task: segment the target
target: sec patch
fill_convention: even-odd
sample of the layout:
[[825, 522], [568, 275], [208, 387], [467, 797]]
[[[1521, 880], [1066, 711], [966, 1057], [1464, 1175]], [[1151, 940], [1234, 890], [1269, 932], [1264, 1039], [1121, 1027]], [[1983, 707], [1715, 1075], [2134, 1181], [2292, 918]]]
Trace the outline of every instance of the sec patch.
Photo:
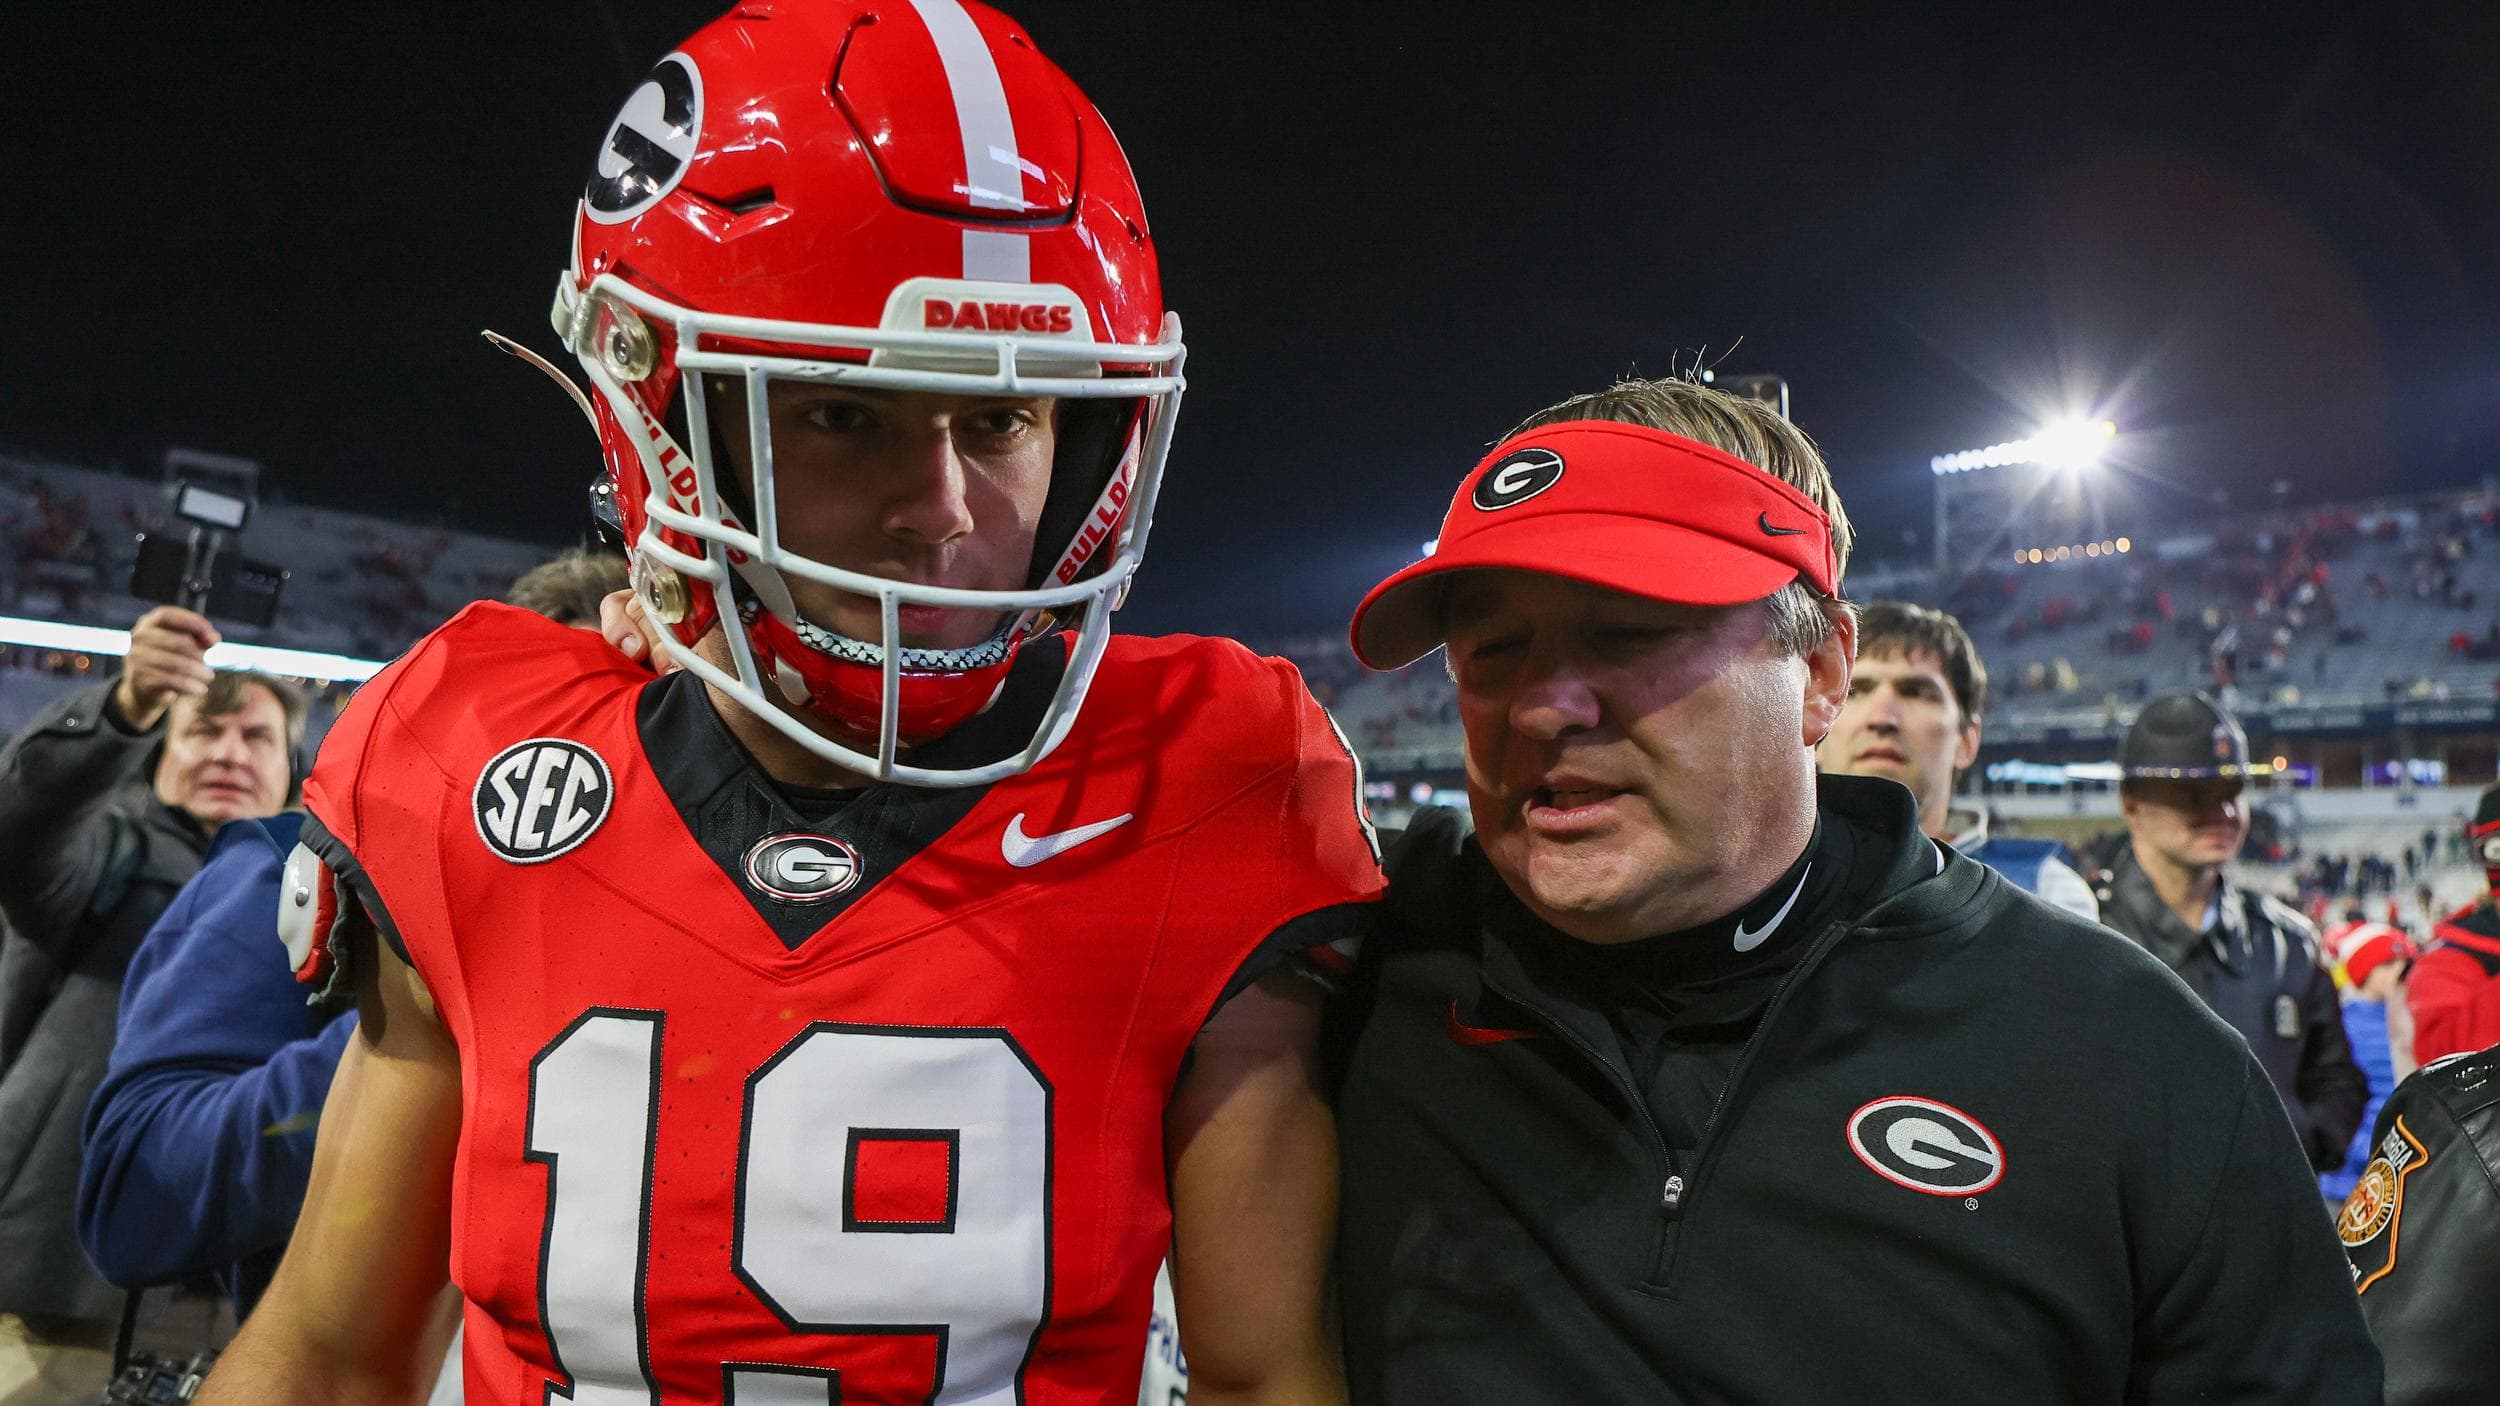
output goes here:
[[474, 786], [472, 800], [478, 832], [490, 851], [514, 864], [536, 864], [551, 860], [582, 844], [602, 825], [613, 804], [615, 789], [610, 768], [595, 751], [568, 738], [535, 738], [511, 745], [486, 764]]

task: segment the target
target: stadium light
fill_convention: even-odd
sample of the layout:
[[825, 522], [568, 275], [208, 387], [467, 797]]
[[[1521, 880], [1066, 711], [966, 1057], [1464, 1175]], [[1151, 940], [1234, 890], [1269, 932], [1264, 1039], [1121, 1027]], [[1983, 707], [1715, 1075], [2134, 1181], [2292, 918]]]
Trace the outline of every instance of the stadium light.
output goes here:
[[[380, 671], [388, 662], [325, 653], [229, 642], [212, 647], [206, 658], [211, 667], [251, 669], [277, 675], [328, 682], [362, 682]], [[128, 654], [129, 631], [0, 616], [0, 643], [118, 657]]]
[[2039, 462], [2052, 468], [2077, 471], [2096, 465], [2116, 433], [2115, 423], [2107, 420], [2063, 420], [2043, 428], [2031, 441]]
[[2113, 421], [2101, 420], [2062, 420], [2048, 425], [2030, 437], [1931, 458], [1931, 472], [1937, 476], [2025, 464], [2034, 464], [2076, 471], [2097, 464], [2118, 431]]

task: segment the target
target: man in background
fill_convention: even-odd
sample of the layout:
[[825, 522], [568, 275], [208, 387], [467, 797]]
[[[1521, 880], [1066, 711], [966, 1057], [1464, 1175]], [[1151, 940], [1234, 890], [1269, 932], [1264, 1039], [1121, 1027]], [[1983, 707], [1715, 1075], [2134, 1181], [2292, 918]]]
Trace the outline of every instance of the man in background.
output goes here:
[[2500, 783], [2483, 789], [2466, 831], [2470, 858], [2480, 866], [2486, 878], [2485, 892], [2474, 901], [2435, 923], [2430, 946], [2417, 963], [2405, 996], [2415, 1025], [2415, 1050], [2422, 1061], [2500, 1044]]
[[1963, 626], [1946, 612], [1906, 602], [1878, 601], [1861, 610], [1858, 650], [1846, 703], [1831, 732], [1816, 749], [1821, 769], [1832, 774], [1883, 777], [1906, 785], [1917, 800], [1922, 832], [1995, 869], [2018, 886], [2087, 919], [2098, 920], [2098, 904], [2088, 883], [2063, 859], [2064, 846], [2053, 840], [1992, 837], [1984, 807], [1954, 808], [1951, 803], [1955, 780], [1978, 756], [1988, 683], [1986, 669]]
[[204, 657], [220, 636], [206, 617], [162, 605], [139, 617], [119, 677], [62, 698], [0, 753], [0, 902], [12, 935], [0, 958], [0, 1398], [33, 1403], [92, 1401], [105, 1385], [123, 1297], [91, 1269], [79, 1249], [74, 1226], [81, 1111], [106, 1070], [122, 976], [144, 934], [199, 867], [212, 835], [227, 821], [272, 816], [287, 804], [307, 706], [294, 686], [257, 674], [213, 671]]
[[2339, 1000], [2310, 923], [2288, 905], [2230, 882], [2225, 869], [2249, 833], [2250, 813], [2243, 791], [2248, 768], [2246, 739], [2235, 719], [2204, 693], [2178, 693], [2155, 699], [2140, 714], [2120, 744], [2121, 804], [2129, 839], [2097, 886], [2103, 921], [2164, 960], [2226, 1022], [2241, 1033], [2272, 1080], [2312, 1165], [2321, 1172], [2338, 1166], [2361, 1118], [2369, 1087], [2345, 1040]]
[[576, 547], [534, 568], [516, 580], [505, 597], [508, 603], [565, 625], [596, 630], [600, 625], [602, 600], [627, 586], [626, 560], [619, 552]]

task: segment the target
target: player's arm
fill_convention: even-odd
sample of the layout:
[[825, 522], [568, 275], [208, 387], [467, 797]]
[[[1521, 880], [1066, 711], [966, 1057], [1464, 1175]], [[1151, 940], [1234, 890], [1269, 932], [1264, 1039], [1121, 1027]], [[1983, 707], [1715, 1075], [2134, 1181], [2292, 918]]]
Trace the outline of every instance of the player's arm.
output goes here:
[[1321, 1092], [1317, 1050], [1322, 994], [1306, 977], [1278, 970], [1226, 1002], [1201, 1032], [1165, 1117], [1176, 1235], [1171, 1271], [1193, 1406], [1339, 1403], [1345, 1399], [1342, 1376], [1324, 1326], [1325, 1276], [1332, 1245], [1337, 1196], [1334, 1125]]
[[203, 1406], [346, 1406], [419, 1401], [442, 1362], [451, 1320], [440, 1311], [447, 1281], [452, 1166], [462, 1107], [458, 1054], [414, 971], [375, 937], [370, 921], [358, 916], [348, 938], [361, 1018], [324, 1105], [304, 1208], [272, 1285], [207, 1381]]

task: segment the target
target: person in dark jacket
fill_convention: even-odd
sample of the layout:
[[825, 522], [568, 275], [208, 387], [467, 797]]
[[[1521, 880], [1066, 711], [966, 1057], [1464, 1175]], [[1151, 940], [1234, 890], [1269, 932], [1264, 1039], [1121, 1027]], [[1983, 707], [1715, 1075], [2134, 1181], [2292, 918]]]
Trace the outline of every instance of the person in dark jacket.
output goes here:
[[2426, 1065], [2398, 1085], [2373, 1126], [2376, 1154], [2364, 1169], [2335, 1224], [2347, 1252], [2360, 1304], [2385, 1357], [2388, 1406], [2483, 1406], [2500, 1396], [2500, 1334], [2491, 1330], [2491, 1306], [2500, 1300], [2500, 1047], [2446, 1057]]
[[2251, 822], [2243, 787], [2249, 772], [2247, 744], [2236, 720], [2203, 693], [2180, 693], [2156, 699], [2141, 711], [2120, 744], [2121, 804], [2130, 839], [2099, 878], [2103, 922], [2161, 958], [2249, 1044], [2273, 1083], [2312, 1166], [2322, 1172], [2340, 1165], [2370, 1095], [2366, 1078], [2352, 1057], [2342, 1023], [2341, 1002], [2309, 921], [2287, 905], [2231, 883], [2224, 867], [2238, 852]]
[[260, 675], [212, 672], [204, 657], [218, 636], [207, 620], [186, 610], [159, 606], [136, 622], [120, 677], [57, 701], [0, 754], [0, 901], [12, 935], [0, 955], [0, 1335], [20, 1340], [40, 1379], [51, 1382], [56, 1355], [74, 1363], [64, 1375], [97, 1378], [77, 1394], [89, 1401], [98, 1395], [122, 1296], [87, 1264], [75, 1235], [80, 1117], [106, 1067], [123, 971], [144, 934], [198, 867], [213, 830], [230, 819], [274, 815], [286, 802], [305, 710], [300, 692]]
[[2155, 959], [1922, 835], [1914, 797], [1895, 780], [1815, 775], [1814, 748], [1846, 699], [1855, 621], [1838, 593], [1850, 535], [1841, 506], [1811, 442], [1767, 409], [1686, 382], [1630, 383], [1541, 412], [1462, 483], [1433, 555], [1384, 581], [1354, 616], [1356, 654], [1382, 669], [1446, 648], [1465, 736], [1470, 814], [1426, 809], [1389, 853], [1390, 894], [1351, 974], [1336, 1042], [1343, 1193], [1337, 1265], [1351, 1396], [1361, 1406], [1768, 1402], [2377, 1401], [2381, 1370], [2301, 1153], [2248, 1049]]
[[274, 1271], [299, 1211], [309, 1173], [319, 1112], [356, 1014], [344, 1004], [310, 1005], [293, 979], [276, 923], [284, 861], [297, 842], [300, 813], [222, 829], [198, 877], [181, 892], [142, 945], [124, 980], [120, 1029], [107, 1074], [87, 1112], [77, 1226], [88, 1257], [114, 1283], [133, 1288], [217, 1278], [243, 1318]]

